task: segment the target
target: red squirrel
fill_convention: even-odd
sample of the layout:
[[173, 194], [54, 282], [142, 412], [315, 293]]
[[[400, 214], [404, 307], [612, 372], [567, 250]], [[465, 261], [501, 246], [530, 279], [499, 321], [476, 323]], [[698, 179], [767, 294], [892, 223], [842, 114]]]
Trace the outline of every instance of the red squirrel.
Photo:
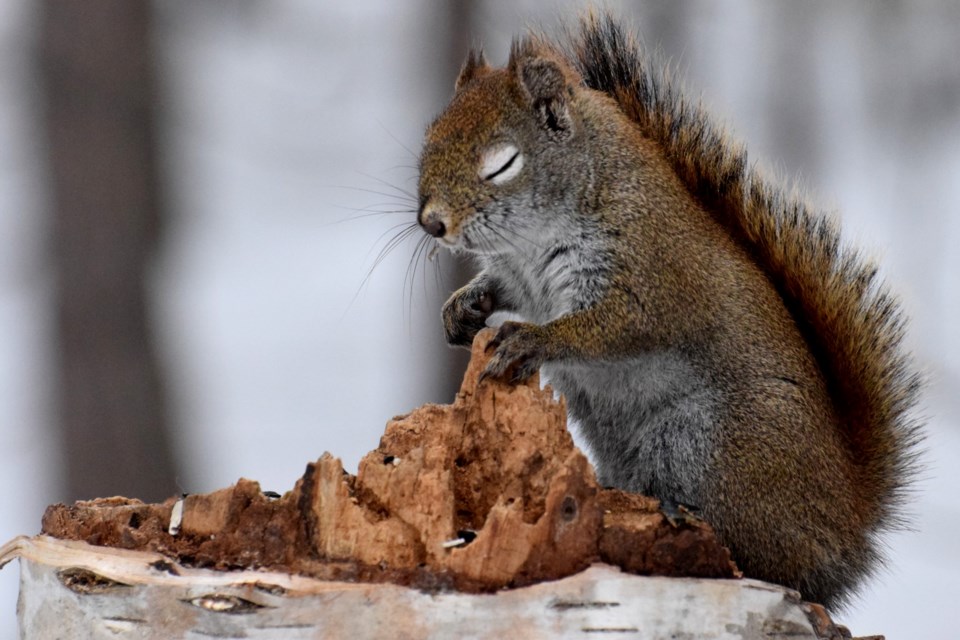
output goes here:
[[877, 535], [901, 523], [904, 494], [915, 471], [920, 428], [910, 413], [921, 382], [901, 344], [904, 320], [898, 304], [876, 277], [876, 268], [840, 241], [837, 227], [795, 195], [764, 178], [748, 164], [746, 153], [707, 117], [612, 18], [590, 16], [567, 44], [532, 34], [514, 42], [506, 68], [490, 68], [481, 53], [471, 52], [462, 69], [451, 104], [428, 128], [420, 160], [418, 221], [440, 246], [476, 257], [482, 271], [444, 304], [442, 316], [448, 343], [467, 346], [494, 311], [511, 311], [524, 320], [504, 322], [492, 343], [493, 356], [484, 375], [521, 380], [541, 369], [563, 395], [591, 450], [602, 483], [699, 509], [747, 576], [783, 584], [830, 608], [843, 604], [882, 561]]

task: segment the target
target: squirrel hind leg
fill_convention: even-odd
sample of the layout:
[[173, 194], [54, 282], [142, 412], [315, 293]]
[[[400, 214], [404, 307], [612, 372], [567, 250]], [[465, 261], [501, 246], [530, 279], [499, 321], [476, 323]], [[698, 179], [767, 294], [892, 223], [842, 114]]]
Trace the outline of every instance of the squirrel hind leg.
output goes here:
[[848, 604], [864, 581], [882, 563], [875, 546], [868, 541], [857, 540], [852, 527], [847, 536], [833, 532], [812, 532], [799, 530], [791, 526], [780, 526], [773, 521], [741, 513], [733, 527], [713, 509], [704, 514], [704, 520], [713, 526], [721, 543], [729, 548], [733, 559], [746, 577], [757, 579], [782, 585], [799, 592], [803, 600], [820, 604], [832, 611], [840, 610]]
[[[758, 385], [734, 397], [731, 406], [739, 408], [724, 421], [723, 436], [705, 492], [710, 499], [704, 504], [704, 518], [714, 526], [722, 543], [729, 547], [737, 564], [747, 576], [781, 584], [800, 591], [803, 598], [833, 609], [843, 606], [863, 582], [880, 564], [880, 554], [867, 516], [857, 502], [857, 479], [849, 469], [848, 456], [838, 428], [830, 424], [829, 411], [818, 407], [808, 399]], [[765, 424], [777, 425], [776, 429], [757, 428]], [[739, 455], [747, 449], [753, 452], [749, 457]]]

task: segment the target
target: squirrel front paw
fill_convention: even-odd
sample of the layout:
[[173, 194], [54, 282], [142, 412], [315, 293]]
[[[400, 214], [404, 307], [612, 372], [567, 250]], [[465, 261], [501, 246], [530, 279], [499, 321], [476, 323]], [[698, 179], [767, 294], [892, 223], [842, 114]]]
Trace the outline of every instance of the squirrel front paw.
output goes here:
[[485, 347], [488, 352], [493, 351], [493, 355], [480, 377], [481, 381], [487, 377], [506, 378], [513, 383], [521, 382], [529, 378], [537, 372], [545, 360], [545, 343], [542, 327], [535, 324], [507, 321], [500, 328], [497, 334]]
[[487, 318], [495, 311], [495, 301], [491, 292], [478, 288], [464, 287], [452, 295], [444, 305], [442, 309], [442, 320], [447, 343], [451, 345], [469, 347], [477, 333], [485, 327]]

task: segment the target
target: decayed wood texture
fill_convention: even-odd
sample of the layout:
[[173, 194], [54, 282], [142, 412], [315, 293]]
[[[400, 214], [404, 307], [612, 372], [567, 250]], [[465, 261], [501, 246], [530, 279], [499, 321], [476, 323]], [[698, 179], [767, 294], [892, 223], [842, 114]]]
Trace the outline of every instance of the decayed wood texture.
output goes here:
[[[378, 447], [362, 459], [356, 477], [345, 473], [338, 459], [325, 453], [285, 495], [266, 494], [250, 479], [207, 495], [191, 495], [152, 505], [123, 497], [49, 506], [43, 518], [41, 537], [16, 539], [0, 552], [0, 565], [18, 556], [22, 565], [20, 615], [24, 638], [62, 637], [467, 638], [583, 637], [596, 632], [632, 638], [680, 637], [716, 638], [841, 637], [822, 611], [784, 588], [734, 578], [740, 575], [708, 525], [694, 518], [666, 519], [655, 499], [598, 488], [593, 470], [567, 433], [565, 406], [535, 379], [518, 386], [480, 379], [491, 331], [479, 334], [460, 391], [451, 405], [427, 405], [389, 422]], [[697, 576], [680, 579], [640, 577], [623, 572], [660, 576]]]
[[708, 525], [698, 521], [670, 524], [652, 499], [599, 489], [587, 459], [574, 445], [566, 426], [566, 408], [535, 380], [515, 386], [492, 380], [477, 381], [487, 359], [484, 348], [492, 333], [479, 335], [460, 391], [451, 405], [427, 405], [389, 422], [378, 448], [362, 458], [356, 477], [345, 473], [339, 461], [328, 453], [310, 465], [293, 490], [280, 497], [265, 496], [256, 482], [246, 480], [211, 494], [187, 496], [177, 508], [182, 510], [182, 523], [171, 533], [171, 514], [178, 499], [152, 505], [124, 498], [110, 498], [49, 507], [43, 519], [43, 534], [113, 547], [156, 551], [187, 565], [224, 569], [271, 568], [326, 579], [389, 582], [428, 588], [453, 588], [466, 591], [489, 591], [572, 575], [599, 558], [636, 573], [729, 578], [737, 574], [726, 549], [717, 543]]

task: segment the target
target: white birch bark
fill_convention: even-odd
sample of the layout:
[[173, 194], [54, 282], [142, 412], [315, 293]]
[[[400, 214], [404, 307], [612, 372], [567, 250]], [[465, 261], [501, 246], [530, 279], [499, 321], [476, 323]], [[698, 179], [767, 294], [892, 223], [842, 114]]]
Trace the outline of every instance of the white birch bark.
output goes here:
[[832, 637], [816, 627], [832, 626], [819, 609], [801, 602], [795, 592], [759, 581], [648, 577], [625, 574], [608, 565], [596, 564], [583, 572], [561, 580], [485, 595], [446, 592], [428, 593], [395, 585], [328, 582], [275, 572], [223, 572], [180, 567], [159, 554], [118, 550], [40, 536], [17, 538], [0, 549], [0, 566], [18, 558], [22, 572], [18, 613], [22, 640], [58, 638], [253, 638], [268, 640], [389, 638], [395, 640], [434, 638], [492, 639], [617, 637], [634, 639], [673, 638], [724, 639]]

